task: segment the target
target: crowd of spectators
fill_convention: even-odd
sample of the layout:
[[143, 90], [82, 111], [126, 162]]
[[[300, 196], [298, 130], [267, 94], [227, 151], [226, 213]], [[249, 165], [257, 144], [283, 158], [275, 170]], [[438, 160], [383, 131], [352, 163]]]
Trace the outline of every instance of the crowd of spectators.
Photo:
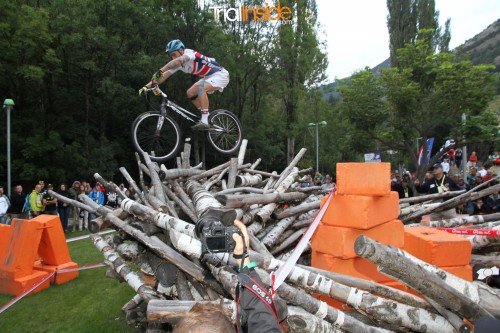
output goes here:
[[331, 175], [327, 174], [324, 176], [318, 171], [314, 174], [314, 178], [310, 173], [302, 177], [296, 176], [295, 181], [291, 188], [297, 187], [304, 188], [315, 187], [319, 190], [325, 192], [329, 192], [337, 186], [333, 181]]
[[[460, 171], [460, 163], [456, 156], [461, 156], [462, 152], [457, 149], [446, 155], [442, 162], [436, 163], [431, 170], [426, 172], [422, 182], [417, 179], [414, 174], [405, 170], [401, 173], [397, 170], [391, 174], [391, 189], [399, 194], [399, 199], [412, 197], [425, 194], [437, 193], [450, 190], [463, 190], [468, 191], [498, 176], [493, 169], [493, 165], [500, 165], [500, 155], [496, 152], [490, 155], [488, 159], [491, 163], [484, 163], [478, 162], [476, 153], [472, 152], [470, 159], [464, 166], [466, 169], [466, 176], [461, 172], [456, 174], [456, 170]], [[479, 215], [500, 212], [500, 195], [498, 191], [488, 196], [470, 201], [455, 208], [455, 212], [460, 214]], [[500, 183], [496, 180], [492, 180], [487, 186], [492, 186]], [[442, 190], [439, 190], [440, 184], [446, 183]], [[423, 184], [428, 184], [428, 188], [423, 188]], [[433, 193], [432, 189], [433, 187], [437, 188]], [[441, 168], [442, 176], [439, 172]], [[455, 169], [455, 173], [451, 172]]]
[[[45, 181], [39, 180], [34, 186], [31, 192], [25, 192], [22, 185], [18, 184], [13, 187], [10, 197], [6, 196], [4, 187], [0, 185], [0, 223], [9, 224], [13, 218], [30, 219], [42, 214], [55, 215], [60, 216], [63, 232], [88, 229], [88, 222], [94, 218], [85, 210], [76, 208], [58, 199], [49, 190], [54, 192], [61, 196], [80, 201], [79, 195], [85, 195], [100, 205], [105, 205], [114, 208], [121, 204], [121, 200], [115, 191], [106, 191], [104, 187], [98, 182], [92, 185], [86, 181], [74, 181], [70, 188], [64, 183], [59, 184], [56, 189], [52, 183], [45, 184]], [[126, 188], [123, 183], [118, 186], [126, 197], [131, 197], [134, 191], [132, 187]]]

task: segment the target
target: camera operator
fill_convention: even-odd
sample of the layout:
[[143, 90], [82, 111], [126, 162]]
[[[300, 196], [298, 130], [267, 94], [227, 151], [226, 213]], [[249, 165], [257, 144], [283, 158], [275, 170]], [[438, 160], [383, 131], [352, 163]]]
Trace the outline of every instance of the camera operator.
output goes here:
[[[238, 315], [240, 318], [246, 318], [246, 323], [242, 329], [243, 332], [282, 332], [280, 326], [280, 322], [286, 320], [286, 305], [282, 306], [278, 309], [272, 297], [268, 292], [268, 288], [263, 283], [255, 270], [256, 263], [250, 261], [248, 254], [249, 246], [249, 234], [244, 224], [240, 220], [235, 220], [234, 224], [240, 231], [243, 237], [239, 234], [233, 233], [232, 237], [236, 244], [233, 255], [240, 267], [238, 276], [239, 284], [237, 291], [236, 300], [242, 313]], [[240, 326], [237, 331], [240, 331]]]
[[[238, 265], [238, 277], [239, 283], [236, 289], [237, 316], [236, 320], [237, 332], [262, 333], [288, 332], [288, 328], [286, 320], [287, 314], [286, 302], [278, 298], [275, 302], [255, 270], [256, 263], [250, 261], [248, 254], [249, 246], [249, 234], [244, 224], [238, 220], [234, 220], [233, 232], [230, 239], [234, 240], [234, 244], [221, 246], [222, 241], [225, 237], [219, 238], [215, 237], [216, 241], [208, 241], [208, 247], [209, 251], [211, 245], [215, 247], [211, 249], [217, 251], [223, 248], [234, 248], [233, 255]], [[218, 305], [206, 304], [196, 304], [175, 326], [174, 333], [187, 333], [210, 332], [225, 333], [234, 332], [234, 327]], [[239, 229], [239, 233], [234, 232], [235, 228]]]

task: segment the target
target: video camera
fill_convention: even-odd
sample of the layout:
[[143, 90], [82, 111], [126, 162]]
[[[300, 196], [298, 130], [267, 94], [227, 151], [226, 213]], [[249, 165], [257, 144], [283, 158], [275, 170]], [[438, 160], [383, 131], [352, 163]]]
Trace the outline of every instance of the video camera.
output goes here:
[[195, 231], [202, 243], [202, 253], [211, 252], [215, 253], [222, 252], [232, 252], [235, 247], [235, 242], [232, 237], [233, 233], [241, 234], [239, 229], [233, 224], [236, 217], [236, 212], [234, 209], [220, 208], [210, 208], [196, 223]]

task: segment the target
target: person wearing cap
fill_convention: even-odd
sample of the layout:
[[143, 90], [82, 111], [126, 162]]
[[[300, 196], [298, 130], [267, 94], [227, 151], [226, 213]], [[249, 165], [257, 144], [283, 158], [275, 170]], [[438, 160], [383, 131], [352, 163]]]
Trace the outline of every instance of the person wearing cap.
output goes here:
[[54, 190], [54, 188], [52, 184], [48, 184], [47, 186], [47, 190], [42, 196], [42, 200], [43, 204], [45, 207], [44, 214], [51, 215], [58, 215], [57, 210], [57, 198], [56, 198], [51, 194], [48, 192]]
[[398, 193], [400, 199], [405, 198], [409, 198], [414, 196], [414, 194], [413, 190], [410, 186], [410, 179], [408, 174], [404, 174], [401, 183], [397, 184], [395, 188], [395, 189]]
[[[420, 182], [417, 178], [414, 183], [416, 191], [420, 193], [428, 194], [432, 194], [441, 193], [449, 191], [459, 191], [460, 189], [457, 184], [453, 181], [452, 177], [447, 176], [444, 172], [441, 163], [435, 163], [433, 166], [433, 178], [426, 181], [421, 185]], [[456, 213], [455, 208], [451, 208], [451, 209], [440, 212], [431, 213], [430, 216], [431, 220], [448, 219], [456, 217]]]

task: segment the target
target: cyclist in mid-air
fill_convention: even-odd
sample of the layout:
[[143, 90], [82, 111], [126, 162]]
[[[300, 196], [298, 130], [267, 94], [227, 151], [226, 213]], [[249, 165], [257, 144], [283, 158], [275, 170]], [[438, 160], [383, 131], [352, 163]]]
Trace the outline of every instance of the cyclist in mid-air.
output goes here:
[[210, 94], [217, 90], [222, 92], [229, 82], [229, 75], [228, 71], [218, 64], [214, 58], [210, 58], [205, 56], [199, 52], [186, 48], [180, 40], [176, 39], [171, 41], [167, 44], [166, 51], [172, 59], [169, 62], [153, 75], [152, 80], [139, 90], [140, 95], [150, 88], [162, 83], [178, 70], [198, 76], [203, 77], [187, 90], [187, 97], [191, 99], [193, 104], [201, 111], [201, 121], [192, 127], [195, 129], [205, 129], [209, 128], [208, 122], [209, 108], [209, 102], [207, 94]]

